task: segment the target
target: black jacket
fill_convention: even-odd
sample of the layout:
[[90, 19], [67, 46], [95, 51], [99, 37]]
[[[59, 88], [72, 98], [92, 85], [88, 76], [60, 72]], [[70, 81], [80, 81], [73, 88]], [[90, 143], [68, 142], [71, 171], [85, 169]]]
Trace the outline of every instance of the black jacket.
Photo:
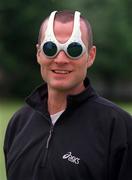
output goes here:
[[77, 95], [67, 97], [67, 108], [57, 121], [53, 127], [47, 108], [47, 86], [45, 84], [35, 90], [26, 100], [27, 104], [17, 112], [14, 115], [9, 123], [6, 133], [4, 148], [7, 174], [8, 180], [132, 180], [132, 117], [127, 113], [111, 102], [97, 95], [89, 83], [89, 82], [86, 78], [85, 83], [86, 88], [85, 91]]

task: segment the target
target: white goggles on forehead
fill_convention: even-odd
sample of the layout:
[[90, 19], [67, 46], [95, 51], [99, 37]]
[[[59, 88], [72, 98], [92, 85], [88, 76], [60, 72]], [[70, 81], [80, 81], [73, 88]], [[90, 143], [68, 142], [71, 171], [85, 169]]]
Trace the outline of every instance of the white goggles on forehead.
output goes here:
[[49, 17], [47, 28], [45, 32], [45, 37], [40, 46], [40, 49], [44, 51], [42, 52], [49, 58], [54, 58], [62, 49], [70, 59], [79, 59], [84, 53], [85, 51], [88, 56], [88, 53], [86, 47], [83, 42], [81, 38], [80, 21], [80, 12], [76, 11], [75, 10], [74, 21], [74, 25], [72, 34], [68, 41], [66, 43], [62, 43], [58, 42], [54, 34], [53, 27], [53, 26], [55, 15], [57, 11], [53, 11]]

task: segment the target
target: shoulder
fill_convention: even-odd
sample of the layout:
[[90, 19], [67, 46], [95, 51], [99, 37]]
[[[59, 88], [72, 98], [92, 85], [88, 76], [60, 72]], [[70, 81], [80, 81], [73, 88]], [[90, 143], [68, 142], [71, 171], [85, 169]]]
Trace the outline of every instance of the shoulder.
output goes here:
[[9, 149], [10, 145], [12, 144], [13, 140], [15, 137], [19, 132], [25, 125], [30, 117], [34, 112], [34, 111], [30, 106], [26, 105], [25, 105], [22, 107], [16, 112], [14, 114], [9, 121], [8, 125], [7, 126], [5, 135], [4, 148], [6, 152], [6, 149]]
[[[118, 143], [119, 144], [122, 146], [123, 142], [125, 144], [130, 144], [128, 145], [132, 147], [132, 118], [131, 114], [130, 114], [123, 109], [121, 107], [114, 103], [102, 97], [99, 97], [94, 100], [97, 107], [98, 111], [100, 110], [100, 112], [102, 111], [101, 115], [100, 116], [102, 118], [105, 125], [106, 130], [109, 132], [110, 132], [110, 136], [113, 144], [113, 147], [116, 147]], [[101, 113], [97, 113], [99, 114]], [[99, 115], [98, 116], [99, 119]]]
[[118, 105], [115, 103], [114, 103], [111, 101], [100, 96], [99, 96], [94, 100], [95, 106], [98, 110], [98, 111], [102, 112], [103, 115], [104, 113], [105, 118], [106, 116], [108, 120], [109, 119], [116, 121], [120, 124], [122, 123], [126, 125], [127, 127], [128, 125], [132, 126], [132, 118], [131, 114], [130, 114]]
[[34, 109], [27, 105], [23, 105], [19, 110], [15, 112], [13, 116], [11, 118], [9, 122], [8, 126], [14, 126], [18, 124], [19, 123], [24, 123], [24, 119], [26, 121], [32, 114], [34, 111]]
[[107, 99], [100, 96], [99, 96], [95, 99], [94, 100], [94, 101], [98, 107], [99, 106], [101, 108], [103, 109], [101, 110], [111, 111], [116, 113], [119, 114], [129, 115], [129, 113], [125, 111], [125, 110], [115, 103]]

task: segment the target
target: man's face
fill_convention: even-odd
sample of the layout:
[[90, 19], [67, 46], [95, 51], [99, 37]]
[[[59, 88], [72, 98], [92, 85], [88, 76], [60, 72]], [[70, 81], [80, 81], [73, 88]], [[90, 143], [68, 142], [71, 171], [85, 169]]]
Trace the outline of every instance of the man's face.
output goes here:
[[[71, 94], [75, 94], [80, 92], [83, 88], [83, 80], [85, 79], [87, 71], [87, 68], [90, 67], [94, 60], [96, 52], [96, 48], [92, 47], [87, 57], [86, 52], [78, 59], [76, 60], [71, 59], [66, 55], [64, 51], [60, 51], [57, 55], [57, 56], [51, 59], [47, 58], [44, 54], [42, 50], [41, 51], [37, 50], [37, 60], [40, 65], [41, 69], [41, 73], [43, 80], [47, 82], [49, 91], [52, 90], [59, 91], [68, 92]], [[65, 43], [70, 37], [72, 33], [73, 27], [73, 22], [62, 23], [58, 21], [55, 21], [54, 26], [54, 33], [57, 40], [61, 43]], [[88, 49], [88, 43], [87, 38], [88, 40], [87, 30], [84, 22], [82, 20], [81, 22], [81, 26], [82, 40], [84, 43], [87, 49]], [[43, 40], [45, 32], [45, 26], [42, 31], [42, 40]]]

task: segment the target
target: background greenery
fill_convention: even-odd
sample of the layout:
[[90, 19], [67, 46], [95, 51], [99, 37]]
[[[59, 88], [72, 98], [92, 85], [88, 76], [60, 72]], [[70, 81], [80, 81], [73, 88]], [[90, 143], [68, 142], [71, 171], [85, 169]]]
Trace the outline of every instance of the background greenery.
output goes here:
[[4, 163], [3, 148], [4, 137], [6, 128], [9, 120], [15, 111], [19, 108], [21, 103], [16, 101], [14, 101], [4, 102], [6, 101], [0, 103], [0, 180], [4, 180], [6, 179], [5, 170]]
[[131, 69], [132, 65], [132, 52], [131, 54], [132, 46], [132, 21], [131, 0], [81, 0], [69, 1], [71, 0], [50, 0], [46, 1], [42, 0], [37, 1], [25, 0], [22, 1], [18, 0], [0, 0], [0, 53], [1, 57], [0, 62], [0, 96], [13, 97], [13, 96], [24, 97], [37, 85], [41, 82], [41, 79], [38, 66], [36, 60], [36, 45], [39, 27], [43, 19], [53, 10], [72, 9], [81, 11], [83, 15], [87, 17], [93, 27], [94, 37], [94, 42], [97, 47], [97, 57], [94, 65], [89, 72], [94, 83], [97, 88], [104, 96], [112, 98], [120, 98], [129, 100], [132, 99], [132, 82], [132, 73]]
[[[131, 113], [132, 113], [132, 69], [131, 71], [132, 63], [132, 12], [131, 10], [132, 4], [131, 0], [77, 0], [73, 1], [67, 0], [47, 0], [49, 1], [41, 0], [37, 1], [25, 0], [22, 1], [18, 0], [1, 0], [0, 3], [0, 180], [5, 180], [4, 164], [2, 146], [3, 148], [3, 138], [8, 121], [13, 113], [19, 108], [22, 102], [14, 99], [22, 99], [30, 93], [34, 87], [42, 81], [40, 76], [39, 69], [36, 60], [36, 46], [39, 27], [42, 21], [51, 11], [56, 10], [68, 9], [81, 11], [84, 16], [89, 20], [93, 28], [94, 36], [94, 43], [97, 47], [97, 56], [93, 67], [88, 72], [95, 87], [100, 93], [107, 98], [115, 100], [125, 109]], [[8, 99], [5, 102], [4, 99]], [[13, 98], [13, 100], [9, 99]]]

